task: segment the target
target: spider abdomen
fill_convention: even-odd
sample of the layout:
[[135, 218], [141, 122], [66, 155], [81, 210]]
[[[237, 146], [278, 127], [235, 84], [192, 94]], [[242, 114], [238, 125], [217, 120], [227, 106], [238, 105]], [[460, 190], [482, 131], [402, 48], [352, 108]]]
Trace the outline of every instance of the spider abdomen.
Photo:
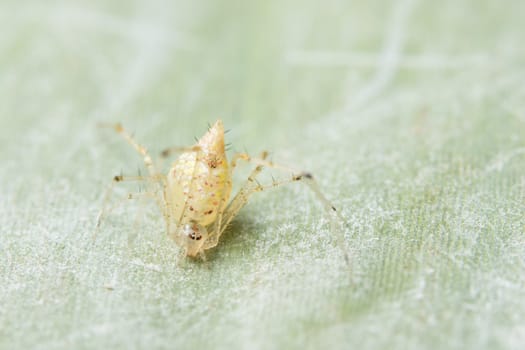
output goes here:
[[194, 149], [183, 153], [179, 157], [173, 164], [168, 175], [167, 201], [170, 205], [172, 217], [180, 224], [195, 222], [205, 226], [214, 222], [218, 214], [228, 201], [231, 190], [230, 170], [224, 149], [224, 133], [222, 123], [218, 122], [200, 139]]

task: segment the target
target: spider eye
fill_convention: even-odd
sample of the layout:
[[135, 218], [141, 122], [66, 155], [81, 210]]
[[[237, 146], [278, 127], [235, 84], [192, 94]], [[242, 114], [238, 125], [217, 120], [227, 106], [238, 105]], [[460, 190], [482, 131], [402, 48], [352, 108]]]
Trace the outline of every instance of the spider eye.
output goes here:
[[[187, 237], [192, 240], [198, 241], [202, 239], [203, 237], [203, 233], [206, 234], [205, 229], [201, 226], [197, 224], [193, 223], [194, 224], [186, 224], [183, 229]], [[204, 232], [202, 233], [203, 230]]]
[[196, 232], [192, 232], [188, 234], [188, 237], [193, 240], [200, 240], [202, 239], [202, 235], [198, 234], [194, 233]]

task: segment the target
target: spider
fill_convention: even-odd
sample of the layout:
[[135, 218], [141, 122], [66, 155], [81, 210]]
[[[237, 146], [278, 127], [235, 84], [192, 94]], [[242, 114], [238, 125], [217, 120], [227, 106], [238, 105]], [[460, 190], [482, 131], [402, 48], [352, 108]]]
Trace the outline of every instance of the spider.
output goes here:
[[[115, 176], [111, 185], [106, 194], [102, 209], [97, 219], [96, 230], [100, 227], [105, 208], [114, 184], [124, 181], [147, 181], [157, 188], [153, 192], [149, 192], [155, 199], [165, 220], [167, 234], [182, 250], [183, 255], [190, 257], [199, 257], [205, 261], [205, 251], [216, 246], [225, 230], [254, 193], [293, 182], [305, 182], [323, 205], [330, 219], [331, 229], [343, 251], [344, 257], [348, 264], [348, 256], [344, 247], [343, 234], [341, 229], [342, 218], [335, 208], [322, 193], [312, 175], [306, 171], [296, 174], [290, 169], [267, 160], [268, 152], [264, 151], [256, 158], [244, 153], [236, 153], [229, 163], [226, 155], [224, 139], [225, 133], [222, 121], [218, 119], [192, 147], [184, 148], [170, 148], [162, 151], [162, 157], [167, 157], [175, 152], [181, 153], [165, 175], [160, 172], [146, 148], [138, 143], [120, 124], [104, 125], [112, 128], [124, 138], [142, 157], [149, 174], [148, 176]], [[244, 184], [230, 201], [232, 187], [232, 174], [240, 159], [255, 165]], [[259, 183], [256, 178], [265, 167], [274, 168], [288, 172], [290, 176], [282, 181], [273, 180], [271, 184], [264, 186]], [[133, 198], [130, 193], [127, 198]]]

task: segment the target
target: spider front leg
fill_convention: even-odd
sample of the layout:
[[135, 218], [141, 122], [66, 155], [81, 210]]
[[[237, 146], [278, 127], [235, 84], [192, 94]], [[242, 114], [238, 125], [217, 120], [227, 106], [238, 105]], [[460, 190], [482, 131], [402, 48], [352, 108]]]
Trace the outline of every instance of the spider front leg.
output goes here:
[[[277, 187], [294, 182], [302, 182], [306, 184], [315, 195], [318, 200], [322, 203], [330, 222], [331, 231], [335, 236], [337, 243], [341, 250], [347, 265], [349, 265], [350, 261], [344, 240], [343, 224], [344, 220], [335, 207], [325, 196], [320, 189], [317, 183], [311, 174], [307, 172], [302, 172], [295, 176], [289, 167], [278, 165], [266, 160], [268, 152], [263, 152], [261, 158], [253, 158], [246, 154], [241, 153], [235, 156], [232, 160], [232, 169], [235, 165], [235, 161], [240, 159], [257, 164], [256, 168], [252, 172], [246, 182], [221, 215], [221, 222], [213, 228], [217, 231], [211, 240], [207, 241], [204, 249], [208, 249], [217, 245], [219, 238], [232, 220], [236, 217], [241, 209], [248, 203], [249, 199], [254, 193], [263, 191], [270, 188]], [[263, 186], [256, 181], [256, 178], [261, 172], [265, 166], [288, 172], [290, 174], [290, 178], [279, 181], [274, 180], [271, 184]]]
[[[247, 190], [251, 183], [255, 182], [256, 177], [263, 169], [262, 163], [266, 164], [267, 163], [266, 159], [268, 155], [268, 151], [263, 151], [259, 158], [253, 158], [246, 153], [239, 153], [234, 155], [230, 163], [231, 170], [233, 171], [237, 165], [237, 160], [242, 160], [250, 162], [254, 162], [259, 165], [251, 172], [245, 185], [240, 189], [238, 193], [230, 203], [230, 204], [220, 209], [217, 218], [210, 231], [210, 235], [203, 247], [203, 251], [214, 247], [218, 244], [220, 236], [221, 236], [227, 226], [242, 207], [246, 204], [249, 197]], [[229, 218], [232, 215], [228, 215], [227, 222], [223, 221], [225, 211], [231, 212], [231, 207], [232, 203], [237, 202], [239, 206], [241, 202], [240, 198], [245, 198], [246, 202], [238, 208], [237, 212], [233, 217]]]
[[254, 193], [264, 189], [256, 181], [257, 175], [262, 171], [263, 167], [262, 165], [258, 165], [250, 174], [246, 182], [227, 206], [226, 208], [219, 213], [216, 221], [213, 226], [213, 230], [203, 247], [204, 250], [215, 247], [218, 243], [220, 237], [228, 225], [238, 213], [247, 203], [250, 196]]

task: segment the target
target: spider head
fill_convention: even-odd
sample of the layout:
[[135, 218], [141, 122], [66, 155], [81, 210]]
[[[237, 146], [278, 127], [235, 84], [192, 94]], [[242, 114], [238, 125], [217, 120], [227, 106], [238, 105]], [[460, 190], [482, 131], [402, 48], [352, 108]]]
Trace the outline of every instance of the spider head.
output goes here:
[[201, 250], [204, 243], [208, 237], [208, 233], [205, 227], [201, 225], [194, 222], [190, 222], [185, 224], [179, 228], [175, 239], [179, 242], [181, 246], [185, 248], [187, 256], [196, 257]]

